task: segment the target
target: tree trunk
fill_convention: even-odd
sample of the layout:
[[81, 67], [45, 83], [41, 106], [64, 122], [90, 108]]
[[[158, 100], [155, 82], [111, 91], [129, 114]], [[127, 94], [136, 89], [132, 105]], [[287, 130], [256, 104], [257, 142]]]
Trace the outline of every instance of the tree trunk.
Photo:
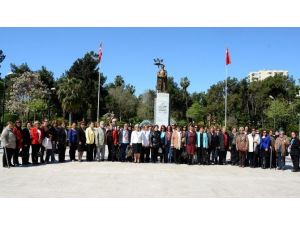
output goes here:
[[69, 127], [71, 127], [72, 119], [72, 112], [69, 112]]

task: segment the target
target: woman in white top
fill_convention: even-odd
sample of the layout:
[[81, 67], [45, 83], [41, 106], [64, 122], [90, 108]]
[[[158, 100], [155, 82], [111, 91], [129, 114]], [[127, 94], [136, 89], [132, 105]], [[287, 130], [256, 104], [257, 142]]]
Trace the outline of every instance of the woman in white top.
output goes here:
[[134, 155], [134, 163], [140, 163], [140, 156], [142, 145], [142, 133], [138, 124], [136, 124], [134, 128], [134, 130], [131, 135], [131, 140], [130, 144], [132, 147]]

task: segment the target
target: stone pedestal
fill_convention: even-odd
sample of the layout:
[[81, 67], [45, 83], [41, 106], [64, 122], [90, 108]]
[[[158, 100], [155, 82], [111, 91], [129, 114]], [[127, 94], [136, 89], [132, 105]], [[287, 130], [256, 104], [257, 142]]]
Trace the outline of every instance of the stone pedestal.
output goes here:
[[162, 125], [168, 126], [170, 122], [170, 95], [167, 93], [157, 93], [157, 96], [155, 100], [154, 109], [154, 124], [157, 125], [161, 126]]

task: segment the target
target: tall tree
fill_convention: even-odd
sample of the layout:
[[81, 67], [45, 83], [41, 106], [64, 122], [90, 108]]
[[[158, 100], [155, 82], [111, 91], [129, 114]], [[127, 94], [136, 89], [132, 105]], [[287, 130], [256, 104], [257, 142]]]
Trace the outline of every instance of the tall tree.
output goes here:
[[182, 107], [185, 103], [184, 95], [182, 95], [182, 93], [178, 85], [174, 80], [174, 77], [170, 76], [168, 78], [168, 92], [170, 95], [170, 107], [171, 117], [178, 121], [185, 117], [186, 110], [183, 110]]
[[42, 82], [39, 74], [30, 72], [26, 72], [17, 78], [12, 78], [13, 85], [9, 87], [10, 89], [10, 95], [7, 101], [6, 106], [10, 113], [16, 113], [24, 119], [27, 114], [32, 110], [35, 114], [42, 111], [46, 110], [46, 104], [42, 104], [46, 101], [47, 91], [46, 86]]
[[136, 112], [137, 100], [135, 96], [127, 89], [123, 86], [117, 86], [119, 87], [110, 88], [108, 91], [109, 94], [107, 98], [109, 104], [107, 106], [110, 111], [113, 112], [119, 117], [120, 121], [129, 119], [136, 116]]
[[188, 78], [187, 77], [183, 77], [182, 79], [181, 77], [180, 85], [182, 88], [184, 92], [185, 102], [185, 110], [189, 109], [188, 108], [188, 94], [187, 89], [190, 85], [190, 82]]
[[[90, 52], [85, 54], [83, 58], [80, 58], [75, 61], [71, 67], [66, 73], [67, 78], [75, 78], [80, 80], [80, 84], [81, 88], [80, 87], [81, 104], [83, 111], [83, 116], [89, 120], [96, 120], [97, 105], [98, 95], [98, 80], [99, 76], [98, 65], [98, 61], [97, 57], [98, 55], [93, 52]], [[106, 81], [106, 77], [101, 74], [101, 95], [100, 106], [101, 104], [100, 113], [102, 116], [106, 111], [105, 102], [104, 100], [108, 93], [106, 89], [103, 85]]]
[[203, 109], [202, 109], [200, 104], [199, 102], [195, 102], [195, 104], [194, 102], [190, 108], [189, 107], [186, 113], [187, 118], [191, 118], [193, 121], [198, 122], [203, 122], [204, 118]]
[[156, 96], [156, 94], [154, 90], [148, 90], [139, 96], [137, 110], [137, 117], [141, 120], [153, 120], [154, 116], [154, 100]]
[[81, 81], [78, 79], [74, 77], [70, 77], [70, 78], [66, 77], [62, 77], [58, 85], [58, 87], [57, 94], [62, 106], [63, 110], [68, 112], [70, 116], [69, 119], [69, 123], [73, 122], [72, 121], [72, 113], [76, 113], [80, 111], [81, 107], [81, 99], [80, 95], [81, 91]]
[[[6, 56], [4, 54], [2, 50], [0, 48], [0, 67], [1, 69], [1, 64], [4, 60]], [[0, 71], [0, 75], [1, 77], [1, 73]]]

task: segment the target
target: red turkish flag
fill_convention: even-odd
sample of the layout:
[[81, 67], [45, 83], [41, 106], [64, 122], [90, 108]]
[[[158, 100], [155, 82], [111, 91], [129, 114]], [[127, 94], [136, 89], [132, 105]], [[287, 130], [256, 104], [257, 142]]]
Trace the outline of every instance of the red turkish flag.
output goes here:
[[99, 48], [98, 57], [98, 63], [100, 63], [102, 58], [102, 41]]
[[231, 64], [230, 53], [229, 55], [229, 50], [227, 47], [226, 52], [226, 65], [227, 65]]

